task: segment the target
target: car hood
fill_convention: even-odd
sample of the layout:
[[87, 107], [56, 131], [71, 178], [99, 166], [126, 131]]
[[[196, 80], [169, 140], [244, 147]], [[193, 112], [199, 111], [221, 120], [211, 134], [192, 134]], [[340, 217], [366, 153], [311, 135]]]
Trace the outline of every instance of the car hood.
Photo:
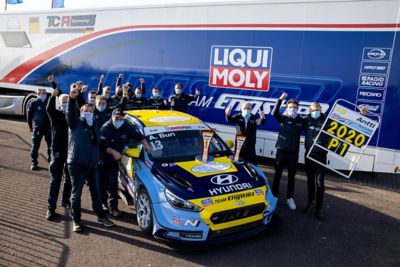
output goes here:
[[251, 190], [257, 189], [266, 185], [264, 179], [256, 174], [253, 168], [248, 163], [237, 163], [233, 162], [227, 157], [220, 157], [206, 163], [201, 162], [196, 160], [190, 161], [171, 163], [154, 163], [153, 168], [153, 174], [161, 180], [165, 186], [175, 194], [180, 197], [187, 200], [192, 199], [198, 199]]

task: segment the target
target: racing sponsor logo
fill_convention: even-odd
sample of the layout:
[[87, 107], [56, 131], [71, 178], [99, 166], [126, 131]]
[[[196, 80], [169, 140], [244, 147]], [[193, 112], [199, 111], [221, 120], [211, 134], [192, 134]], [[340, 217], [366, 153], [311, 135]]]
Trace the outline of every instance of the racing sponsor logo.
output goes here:
[[236, 183], [238, 181], [238, 177], [234, 175], [228, 174], [223, 174], [221, 175], [217, 175], [211, 178], [211, 182], [214, 184], [219, 185], [228, 185]]
[[361, 100], [380, 101], [382, 101], [384, 97], [384, 90], [374, 89], [359, 88], [357, 98]]
[[206, 207], [214, 204], [214, 202], [212, 198], [208, 198], [201, 201], [201, 203], [202, 207]]
[[181, 217], [177, 216], [173, 216], [172, 221], [172, 223], [178, 225], [182, 225], [196, 227], [200, 224], [200, 221], [198, 220], [182, 219]]
[[[252, 104], [252, 113], [256, 114], [260, 109], [264, 111], [265, 114], [272, 114], [273, 109], [276, 103], [277, 99], [273, 98], [256, 97], [252, 96], [248, 96], [233, 94], [224, 94], [226, 93], [220, 95], [214, 106], [215, 109], [219, 109], [224, 110], [230, 105], [234, 111], [240, 111], [241, 107], [244, 102], [248, 102]], [[298, 108], [298, 113], [302, 115], [307, 115], [309, 112], [309, 107], [312, 102], [304, 101], [300, 101]], [[323, 112], [325, 113], [328, 109], [329, 105], [325, 103], [320, 103]], [[285, 103], [283, 103], [282, 108], [285, 108]]]
[[364, 101], [357, 101], [357, 106], [366, 106], [370, 112], [377, 114], [381, 114], [382, 110], [382, 103], [375, 103]]
[[227, 169], [231, 168], [231, 165], [229, 164], [213, 162], [209, 162], [209, 163], [202, 164], [192, 168], [192, 171], [196, 173], [209, 173], [227, 170]]
[[209, 86], [228, 88], [254, 90], [259, 90], [268, 91], [270, 82], [271, 72], [272, 53], [273, 49], [270, 47], [248, 47], [226, 46], [220, 46], [216, 45], [211, 47], [210, 69]]
[[390, 59], [391, 49], [389, 48], [378, 48], [368, 47], [363, 49], [363, 60], [382, 60], [382, 61], [386, 60], [386, 61]]
[[224, 194], [233, 192], [240, 191], [247, 189], [251, 189], [252, 187], [253, 186], [249, 183], [240, 183], [238, 184], [232, 184], [215, 188], [209, 189], [209, 194], [210, 192], [211, 196]]
[[259, 189], [255, 189], [254, 191], [256, 195], [264, 195], [264, 194], [263, 190]]
[[363, 61], [361, 65], [361, 69], [360, 72], [362, 73], [381, 74], [388, 74], [389, 62], [379, 62], [367, 61]]
[[372, 88], [383, 89], [386, 87], [387, 77], [388, 76], [374, 75], [361, 74], [359, 77], [359, 87], [368, 87]]
[[45, 33], [50, 34], [54, 34], [81, 33], [93, 32], [96, 21], [96, 15], [92, 14], [88, 15], [84, 15], [62, 16], [56, 16], [54, 15], [46, 17], [48, 21], [47, 28], [45, 29]]
[[191, 118], [180, 116], [160, 116], [162, 117], [158, 117], [150, 118], [149, 121], [152, 122], [159, 122], [157, 123], [166, 122], [182, 122], [186, 121], [191, 120]]

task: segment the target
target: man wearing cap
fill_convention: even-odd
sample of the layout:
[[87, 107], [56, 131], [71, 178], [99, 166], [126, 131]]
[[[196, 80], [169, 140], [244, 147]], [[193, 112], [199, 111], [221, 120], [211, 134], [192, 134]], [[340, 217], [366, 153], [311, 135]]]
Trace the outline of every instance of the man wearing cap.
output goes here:
[[117, 107], [112, 113], [112, 118], [104, 124], [101, 129], [100, 146], [101, 153], [104, 153], [104, 161], [103, 168], [99, 171], [103, 173], [101, 183], [105, 187], [108, 194], [108, 205], [110, 214], [116, 217], [122, 216], [118, 209], [118, 197], [117, 193], [118, 187], [118, 169], [119, 167], [118, 162], [122, 157], [122, 153], [131, 138], [142, 144], [148, 153], [152, 151], [145, 137], [138, 131], [136, 127], [125, 120], [123, 110]]

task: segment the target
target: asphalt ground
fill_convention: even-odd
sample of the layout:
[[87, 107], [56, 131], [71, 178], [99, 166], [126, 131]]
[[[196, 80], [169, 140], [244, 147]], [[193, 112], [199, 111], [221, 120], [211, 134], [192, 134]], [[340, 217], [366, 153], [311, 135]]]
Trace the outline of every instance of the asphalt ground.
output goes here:
[[[82, 235], [73, 233], [71, 219], [66, 209], [58, 207], [56, 211], [59, 215], [55, 222], [45, 221], [49, 178], [45, 156], [45, 142], [42, 142], [39, 164], [42, 168], [38, 171], [30, 171], [30, 142], [31, 136], [25, 123], [12, 117], [0, 117], [0, 266], [194, 266], [366, 266], [400, 266], [400, 195], [396, 186], [390, 190], [333, 177], [327, 178], [323, 221], [318, 221], [310, 214], [304, 214], [299, 209], [306, 203], [306, 179], [301, 169], [296, 177], [296, 189], [295, 198], [299, 208], [293, 212], [285, 205], [286, 177], [284, 176], [281, 183], [281, 194], [277, 210], [281, 225], [261, 235], [217, 246], [194, 248], [170, 246], [142, 233], [136, 222], [134, 211], [120, 202], [120, 207], [123, 212], [122, 219], [113, 219], [116, 224], [114, 228], [106, 228], [96, 222], [96, 218], [90, 207], [90, 198], [86, 187], [82, 199], [82, 219], [87, 227]], [[267, 163], [263, 168], [271, 183], [273, 176], [273, 167]]]

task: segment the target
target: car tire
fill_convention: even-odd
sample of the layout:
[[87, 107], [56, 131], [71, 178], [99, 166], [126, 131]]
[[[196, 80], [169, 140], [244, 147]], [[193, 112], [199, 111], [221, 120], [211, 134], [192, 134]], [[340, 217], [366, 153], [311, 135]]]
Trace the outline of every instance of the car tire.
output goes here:
[[27, 116], [27, 115], [29, 107], [33, 101], [35, 101], [37, 97], [35, 95], [31, 94], [29, 95], [28, 95], [24, 101], [22, 113], [26, 118]]
[[151, 234], [153, 230], [153, 212], [152, 208], [151, 199], [146, 189], [142, 188], [139, 193], [138, 196], [136, 203], [136, 214], [137, 222], [142, 231], [147, 234]]

